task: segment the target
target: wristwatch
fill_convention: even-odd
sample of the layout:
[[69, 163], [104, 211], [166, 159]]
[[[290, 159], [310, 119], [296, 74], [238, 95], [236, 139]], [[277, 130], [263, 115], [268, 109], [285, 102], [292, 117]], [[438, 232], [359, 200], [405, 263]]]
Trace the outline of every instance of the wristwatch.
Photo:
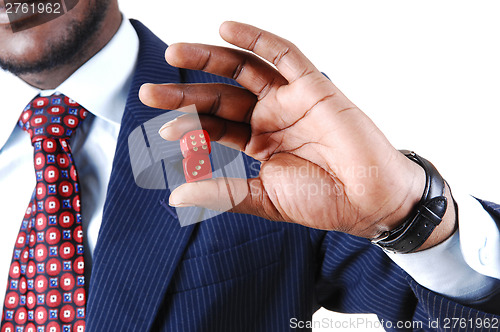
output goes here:
[[404, 150], [400, 150], [405, 156], [422, 167], [426, 175], [426, 183], [424, 192], [420, 201], [415, 207], [408, 218], [403, 221], [401, 225], [392, 230], [384, 232], [378, 237], [371, 240], [371, 242], [387, 251], [398, 253], [408, 253], [413, 252], [421, 246], [429, 237], [434, 230], [441, 222], [447, 208], [447, 199], [444, 194], [445, 190], [445, 181], [434, 166], [427, 160], [421, 157], [412, 151]]

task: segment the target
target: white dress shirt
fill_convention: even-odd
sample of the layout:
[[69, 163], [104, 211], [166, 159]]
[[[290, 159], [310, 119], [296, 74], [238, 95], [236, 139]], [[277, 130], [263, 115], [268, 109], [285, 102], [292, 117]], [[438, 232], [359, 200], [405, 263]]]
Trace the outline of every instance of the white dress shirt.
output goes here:
[[[92, 257], [102, 219], [102, 213], [121, 121], [130, 84], [137, 59], [139, 44], [137, 34], [128, 20], [124, 19], [116, 35], [102, 50], [53, 91], [39, 91], [9, 73], [0, 70], [0, 282], [0, 304], [3, 298], [15, 240], [24, 214], [35, 186], [35, 177], [33, 165], [33, 151], [28, 135], [16, 125], [18, 117], [28, 102], [37, 94], [49, 95], [55, 91], [61, 92], [78, 102], [91, 113], [78, 130], [72, 140], [72, 149], [81, 184], [83, 226], [85, 241], [86, 275], [90, 272]], [[416, 280], [424, 286], [439, 293], [465, 301], [490, 294], [495, 284], [489, 276], [500, 278], [500, 251], [498, 247], [499, 232], [493, 220], [472, 197], [465, 195], [457, 198], [460, 209], [460, 229], [478, 228], [475, 232], [467, 231], [456, 234], [446, 242], [434, 248], [414, 254], [390, 256]], [[485, 231], [475, 225], [482, 224]]]
[[459, 228], [457, 232], [444, 242], [432, 248], [418, 252], [403, 255], [388, 253], [389, 257], [415, 279], [418, 283], [427, 288], [463, 303], [471, 303], [480, 302], [489, 296], [494, 294], [500, 290], [500, 257], [499, 238], [500, 232], [495, 222], [476, 199], [469, 195], [460, 192], [459, 188], [450, 187], [458, 206], [458, 218]]
[[7, 279], [15, 241], [25, 212], [36, 184], [33, 162], [33, 149], [28, 134], [16, 125], [22, 110], [37, 94], [48, 95], [58, 91], [73, 99], [91, 112], [76, 132], [71, 142], [71, 146], [76, 166], [79, 174], [82, 200], [82, 215], [85, 244], [85, 275], [89, 281], [92, 258], [102, 219], [103, 209], [121, 122], [138, 55], [139, 43], [138, 37], [129, 20], [123, 19], [121, 26], [110, 42], [97, 54], [74, 73], [54, 91], [41, 91], [32, 87], [12, 74], [0, 70], [0, 257], [0, 314], [2, 309]]

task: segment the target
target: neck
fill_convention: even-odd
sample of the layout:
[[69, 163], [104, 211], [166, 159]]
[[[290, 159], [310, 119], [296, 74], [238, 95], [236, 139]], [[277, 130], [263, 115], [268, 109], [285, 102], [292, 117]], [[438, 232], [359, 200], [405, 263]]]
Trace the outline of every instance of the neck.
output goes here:
[[120, 27], [122, 18], [119, 10], [110, 10], [108, 16], [102, 23], [101, 27], [94, 38], [89, 38], [88, 42], [82, 47], [82, 52], [79, 52], [72, 61], [64, 65], [58, 66], [49, 70], [40, 72], [21, 75], [18, 76], [27, 83], [39, 89], [46, 90], [55, 89], [69, 77], [79, 68], [101, 50], [112, 38]]

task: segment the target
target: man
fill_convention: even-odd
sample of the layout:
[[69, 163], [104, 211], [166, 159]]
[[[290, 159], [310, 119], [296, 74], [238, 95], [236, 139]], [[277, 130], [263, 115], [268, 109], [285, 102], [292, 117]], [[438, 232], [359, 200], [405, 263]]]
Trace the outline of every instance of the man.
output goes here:
[[[497, 281], [471, 269], [460, 256], [456, 231], [457, 212], [448, 186], [443, 187], [447, 203], [441, 222], [414, 254], [391, 255], [423, 285], [416, 283], [369, 241], [339, 232], [327, 232], [316, 229], [340, 231], [365, 238], [377, 238], [401, 225], [420, 203], [429, 171], [394, 149], [369, 119], [338, 91], [292, 44], [264, 31], [233, 22], [221, 26], [221, 36], [237, 46], [249, 49], [275, 64], [278, 71], [247, 53], [200, 45], [177, 44], [167, 49], [167, 59], [171, 65], [188, 68], [181, 70], [166, 64], [161, 57], [166, 47], [138, 22], [122, 21], [116, 0], [81, 1], [72, 11], [45, 24], [13, 34], [3, 13], [0, 40], [0, 64], [20, 79], [2, 72], [2, 119], [1, 188], [19, 188], [16, 200], [8, 190], [3, 190], [1, 211], [9, 222], [2, 224], [1, 241], [14, 248], [20, 220], [34, 184], [32, 150], [28, 135], [14, 125], [26, 104], [36, 95], [49, 96], [56, 90], [74, 99], [93, 114], [80, 127], [71, 143], [81, 183], [82, 213], [86, 243], [85, 259], [88, 293], [85, 319], [86, 331], [237, 330], [278, 331], [291, 329], [291, 320], [307, 321], [320, 304], [334, 310], [350, 312], [375, 312], [395, 330], [399, 321], [422, 321], [424, 329], [432, 329], [431, 320], [443, 328], [451, 318], [497, 321], [498, 306], [492, 297], [497, 289]], [[215, 141], [237, 148], [264, 163], [260, 172], [248, 169], [249, 181], [229, 180], [230, 191], [243, 200], [233, 211], [246, 214], [224, 214], [191, 227], [180, 227], [168, 207], [162, 204], [170, 193], [138, 188], [134, 183], [128, 154], [127, 137], [134, 128], [165, 111], [146, 107], [139, 101], [139, 89], [142, 101], [153, 107], [170, 109], [196, 103], [202, 123]], [[226, 208], [228, 197], [213, 201], [220, 179], [182, 186], [169, 197], [172, 206], [201, 205], [213, 208]], [[282, 190], [316, 182], [339, 190], [315, 196], [307, 203], [298, 191], [286, 192]], [[161, 136], [174, 141], [190, 126], [186, 118], [162, 128]], [[235, 83], [231, 80], [204, 73], [199, 70], [233, 78], [246, 89], [225, 85], [142, 85], [146, 83]], [[357, 166], [378, 169], [377, 177], [360, 178], [343, 171]], [[9, 272], [11, 250], [4, 249], [0, 264], [6, 283]], [[295, 178], [277, 170], [304, 168], [317, 175]], [[428, 266], [449, 259], [457, 259], [450, 266]], [[367, 191], [359, 194], [353, 189], [359, 184]], [[456, 277], [445, 271], [458, 271]], [[259, 217], [288, 223], [273, 222]]]

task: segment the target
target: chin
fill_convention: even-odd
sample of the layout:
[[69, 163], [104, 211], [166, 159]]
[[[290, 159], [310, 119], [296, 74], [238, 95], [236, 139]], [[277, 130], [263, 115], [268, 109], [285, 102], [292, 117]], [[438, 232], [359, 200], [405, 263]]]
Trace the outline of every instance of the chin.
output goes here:
[[22, 62], [31, 62], [41, 57], [42, 57], [43, 51], [47, 44], [45, 39], [35, 37], [37, 35], [26, 31], [13, 34], [5, 38], [4, 37], [0, 43], [0, 59], [8, 58], [9, 59]]

